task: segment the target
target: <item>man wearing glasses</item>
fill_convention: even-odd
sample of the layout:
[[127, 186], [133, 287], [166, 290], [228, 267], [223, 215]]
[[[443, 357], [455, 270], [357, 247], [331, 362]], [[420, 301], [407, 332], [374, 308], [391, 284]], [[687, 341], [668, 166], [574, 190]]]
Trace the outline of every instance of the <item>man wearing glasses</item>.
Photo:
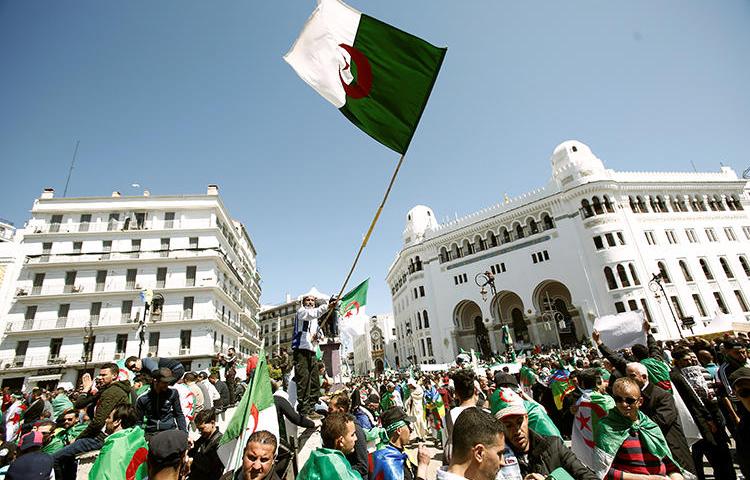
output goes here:
[[595, 442], [594, 469], [601, 478], [621, 480], [654, 480], [658, 479], [683, 480], [680, 468], [672, 458], [669, 448], [659, 427], [639, 410], [643, 402], [640, 385], [631, 378], [623, 377], [616, 380], [613, 386], [613, 397], [615, 401], [615, 408], [611, 409], [608, 415], [599, 420], [595, 433]]

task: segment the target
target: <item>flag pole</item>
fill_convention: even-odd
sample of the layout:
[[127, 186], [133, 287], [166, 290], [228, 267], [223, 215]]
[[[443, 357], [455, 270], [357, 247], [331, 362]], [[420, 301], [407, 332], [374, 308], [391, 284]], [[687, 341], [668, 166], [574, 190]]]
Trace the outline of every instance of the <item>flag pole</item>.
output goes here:
[[[343, 294], [360, 258], [363, 251], [367, 244], [380, 216], [394, 184], [401, 167], [405, 158], [405, 153], [403, 153], [400, 158], [390, 180], [389, 184], [372, 220], [368, 230], [361, 244], [349, 271], [344, 281], [338, 294], [335, 298], [340, 299]], [[319, 326], [319, 331], [328, 319], [332, 311], [330, 308], [326, 313]]]

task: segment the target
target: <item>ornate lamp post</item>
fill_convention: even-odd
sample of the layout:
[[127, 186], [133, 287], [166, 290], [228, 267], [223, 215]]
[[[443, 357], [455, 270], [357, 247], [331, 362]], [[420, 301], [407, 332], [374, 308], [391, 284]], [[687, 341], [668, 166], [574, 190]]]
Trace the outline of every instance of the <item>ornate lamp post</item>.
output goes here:
[[673, 309], [670, 301], [667, 295], [663, 285], [663, 276], [661, 272], [654, 274], [649, 282], [649, 288], [654, 294], [656, 299], [659, 300], [659, 291], [661, 291], [662, 295], [667, 302], [667, 304], [678, 331], [680, 338], [684, 338], [681, 326]]
[[475, 276], [475, 281], [476, 285], [480, 287], [480, 292], [483, 301], [487, 301], [488, 293], [485, 287], [489, 286], [493, 297], [497, 294], [494, 282], [494, 275], [490, 271], [486, 271]]

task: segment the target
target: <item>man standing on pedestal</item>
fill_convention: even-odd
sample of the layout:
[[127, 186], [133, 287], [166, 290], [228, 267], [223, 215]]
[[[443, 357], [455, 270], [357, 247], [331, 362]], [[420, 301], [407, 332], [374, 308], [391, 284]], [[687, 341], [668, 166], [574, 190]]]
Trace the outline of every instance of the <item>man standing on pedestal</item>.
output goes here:
[[313, 420], [322, 418], [314, 410], [320, 388], [315, 353], [318, 342], [316, 335], [319, 329], [319, 321], [325, 317], [327, 310], [335, 308], [336, 301], [332, 300], [326, 305], [316, 306], [316, 297], [308, 295], [302, 298], [302, 306], [297, 310], [294, 326], [294, 334], [292, 342], [294, 370], [295, 374], [294, 379], [297, 386], [298, 410], [300, 414], [308, 417]]

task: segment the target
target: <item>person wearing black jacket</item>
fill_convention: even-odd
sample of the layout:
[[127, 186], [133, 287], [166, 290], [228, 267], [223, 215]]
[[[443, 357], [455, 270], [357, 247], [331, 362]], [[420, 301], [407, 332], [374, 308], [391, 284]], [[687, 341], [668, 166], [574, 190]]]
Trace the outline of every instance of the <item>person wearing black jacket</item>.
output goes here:
[[217, 450], [222, 434], [216, 425], [216, 414], [211, 408], [198, 413], [195, 419], [195, 424], [201, 436], [196, 440], [194, 446], [190, 449], [188, 454], [192, 459], [189, 480], [212, 480], [221, 477], [224, 469], [224, 465], [218, 455]]
[[703, 456], [705, 455], [713, 469], [716, 478], [734, 480], [736, 477], [729, 448], [729, 441], [721, 413], [712, 388], [704, 378], [708, 374], [698, 361], [697, 356], [692, 351], [685, 349], [672, 351], [675, 367], [670, 371], [671, 382], [685, 403], [703, 438], [692, 446], [692, 455], [696, 469], [696, 474], [700, 480], [704, 480]]
[[528, 428], [528, 415], [522, 403], [514, 403], [498, 411], [495, 415], [504, 425], [507, 431], [506, 440], [517, 459], [523, 477], [532, 474], [538, 474], [545, 477], [558, 468], [563, 468], [569, 475], [578, 480], [598, 480], [597, 475], [580, 461], [572, 451], [565, 445], [560, 437], [552, 436], [543, 436]]
[[32, 428], [35, 422], [41, 419], [44, 409], [44, 401], [42, 398], [42, 391], [38, 388], [34, 388], [31, 393], [28, 403], [28, 407], [23, 416], [24, 421], [22, 427], [22, 433], [28, 433]]
[[175, 381], [170, 368], [161, 368], [155, 373], [151, 389], [139, 397], [136, 402], [136, 407], [140, 419], [146, 418], [143, 424], [147, 438], [159, 432], [168, 430], [177, 429], [187, 432], [187, 424], [182, 410], [178, 392], [168, 387]]
[[214, 408], [223, 410], [229, 407], [230, 403], [230, 391], [226, 382], [220, 380], [217, 373], [211, 373], [208, 378], [209, 382], [216, 388], [220, 396], [220, 400], [214, 402]]

